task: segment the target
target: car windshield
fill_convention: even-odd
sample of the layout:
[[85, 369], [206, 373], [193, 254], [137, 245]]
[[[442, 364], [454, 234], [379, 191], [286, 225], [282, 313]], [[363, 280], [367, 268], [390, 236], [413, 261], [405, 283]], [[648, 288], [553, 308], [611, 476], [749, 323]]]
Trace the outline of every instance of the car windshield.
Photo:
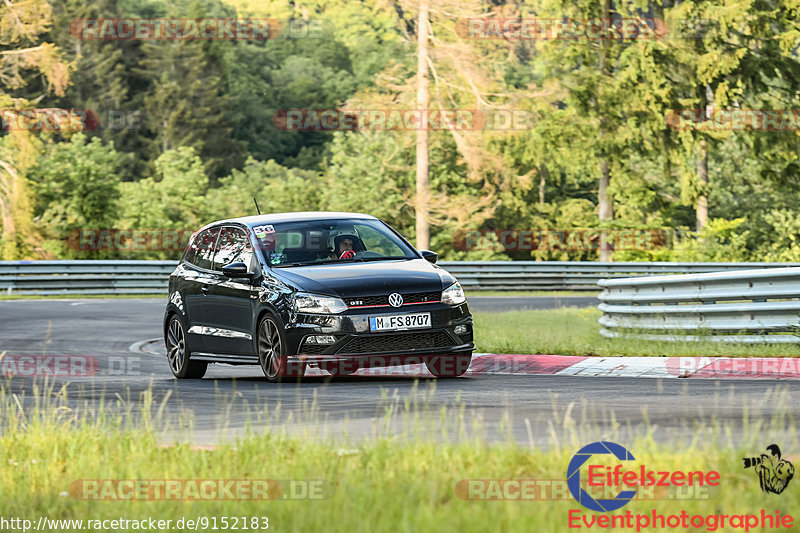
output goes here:
[[375, 220], [351, 219], [335, 219], [276, 223], [259, 225], [252, 228], [258, 247], [266, 262], [273, 267], [287, 267], [337, 263], [347, 263], [373, 261], [414, 259], [418, 257], [409, 246], [382, 222]]

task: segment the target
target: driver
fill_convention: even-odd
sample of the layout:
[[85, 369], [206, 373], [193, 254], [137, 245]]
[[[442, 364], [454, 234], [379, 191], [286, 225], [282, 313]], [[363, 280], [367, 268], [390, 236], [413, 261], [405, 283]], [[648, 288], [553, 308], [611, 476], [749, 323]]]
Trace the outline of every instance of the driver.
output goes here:
[[351, 259], [355, 257], [356, 247], [356, 237], [348, 234], [343, 234], [341, 235], [337, 235], [334, 239], [334, 250], [331, 259]]
[[348, 238], [342, 238], [338, 244], [337, 253], [339, 253], [339, 259], [348, 259], [353, 258], [355, 254], [352, 239]]

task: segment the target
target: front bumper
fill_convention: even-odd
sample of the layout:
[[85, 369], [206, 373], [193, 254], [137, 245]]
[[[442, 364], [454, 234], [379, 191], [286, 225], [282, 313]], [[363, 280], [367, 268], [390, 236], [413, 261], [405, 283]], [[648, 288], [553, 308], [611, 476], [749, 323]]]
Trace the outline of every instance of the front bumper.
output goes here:
[[[437, 303], [404, 306], [400, 309], [394, 308], [364, 308], [352, 309], [337, 315], [298, 315], [286, 332], [290, 353], [297, 354], [298, 358], [310, 362], [335, 362], [345, 360], [370, 363], [379, 355], [381, 360], [389, 356], [398, 364], [405, 364], [409, 357], [414, 363], [424, 360], [426, 355], [459, 354], [470, 354], [474, 348], [472, 317], [466, 303], [453, 306]], [[394, 315], [429, 311], [431, 315], [431, 328], [383, 332], [371, 332], [369, 328], [369, 317]], [[330, 335], [336, 338], [336, 343], [322, 345], [305, 342], [310, 335]], [[457, 325], [462, 332], [456, 333]]]

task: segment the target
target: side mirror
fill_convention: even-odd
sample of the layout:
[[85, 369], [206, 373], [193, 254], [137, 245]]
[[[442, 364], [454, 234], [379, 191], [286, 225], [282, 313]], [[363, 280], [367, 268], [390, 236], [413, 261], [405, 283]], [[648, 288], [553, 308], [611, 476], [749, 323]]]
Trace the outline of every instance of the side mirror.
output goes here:
[[224, 276], [231, 278], [248, 278], [252, 277], [252, 273], [248, 272], [248, 267], [242, 262], [236, 262], [229, 264], [222, 267], [222, 272]]
[[434, 252], [427, 250], [420, 250], [420, 252], [424, 259], [433, 264], [437, 262], [438, 258], [438, 254]]

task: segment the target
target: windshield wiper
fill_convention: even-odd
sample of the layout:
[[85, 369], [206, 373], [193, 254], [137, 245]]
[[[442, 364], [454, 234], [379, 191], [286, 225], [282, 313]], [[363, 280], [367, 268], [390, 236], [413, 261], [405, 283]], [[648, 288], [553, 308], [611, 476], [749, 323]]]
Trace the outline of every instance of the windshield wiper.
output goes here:
[[384, 257], [380, 257], [360, 258], [354, 259], [354, 261], [367, 262], [375, 261], [392, 260], [406, 260], [413, 259], [403, 256], [386, 256]]
[[414, 259], [403, 256], [386, 256], [382, 257], [357, 258], [349, 259], [330, 259], [322, 261], [312, 262], [296, 262], [277, 265], [273, 265], [274, 268], [281, 268], [319, 265], [334, 264], [344, 264], [358, 262], [368, 262], [390, 260], [407, 260]]
[[293, 263], [288, 263], [284, 264], [272, 265], [273, 268], [280, 268], [293, 267], [306, 266], [316, 264], [320, 264], [318, 263], [303, 262], [305, 263], [298, 262], [295, 262]]
[[323, 265], [327, 264], [340, 263], [353, 262], [353, 260], [337, 259], [330, 259], [328, 260], [318, 261], [300, 262], [296, 262], [276, 265], [272, 265], [277, 268], [291, 267], [310, 266]]

